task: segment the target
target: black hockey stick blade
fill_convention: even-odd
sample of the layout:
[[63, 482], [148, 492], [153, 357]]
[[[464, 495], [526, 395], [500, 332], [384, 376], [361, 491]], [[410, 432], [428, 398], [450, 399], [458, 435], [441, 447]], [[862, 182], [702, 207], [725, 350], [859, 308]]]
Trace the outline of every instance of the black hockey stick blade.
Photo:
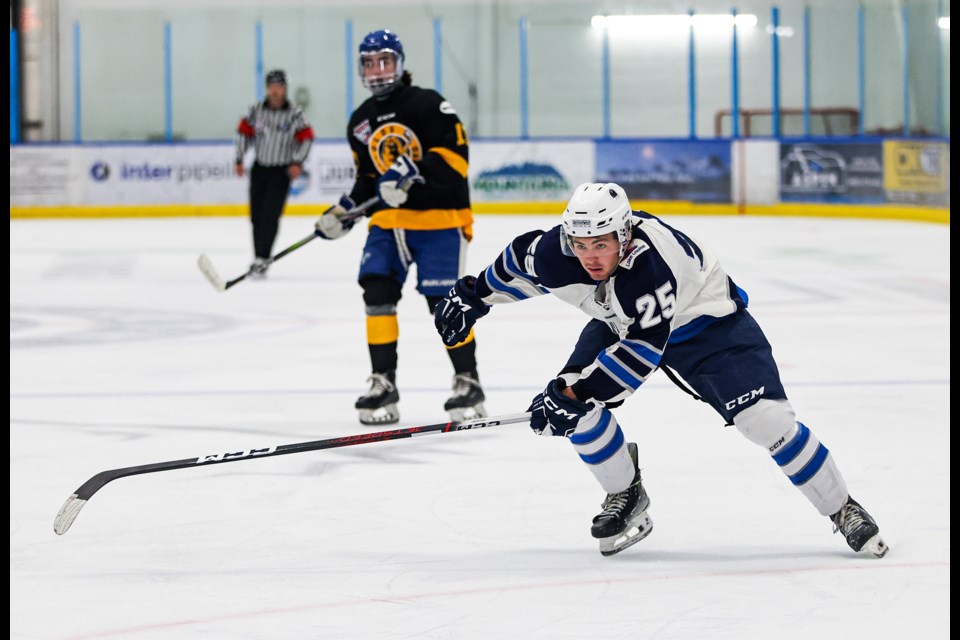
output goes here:
[[530, 412], [494, 417], [489, 417], [389, 430], [292, 444], [272, 446], [204, 455], [197, 457], [103, 471], [93, 476], [77, 489], [65, 502], [55, 517], [54, 532], [60, 536], [68, 531], [82, 508], [93, 495], [108, 483], [119, 478], [142, 474], [185, 468], [197, 467], [311, 451], [393, 440], [435, 433], [448, 433], [516, 423], [529, 422]]
[[[198, 259], [198, 266], [203, 274], [216, 290], [223, 292], [232, 287], [259, 270], [252, 267], [245, 273], [227, 282], [220, 277], [207, 254], [202, 254]], [[265, 261], [261, 268], [267, 268], [276, 261], [300, 248], [317, 237], [315, 233], [298, 241]], [[379, 197], [372, 197], [343, 215], [342, 218], [346, 220], [352, 220], [366, 215], [369, 209], [379, 201]]]

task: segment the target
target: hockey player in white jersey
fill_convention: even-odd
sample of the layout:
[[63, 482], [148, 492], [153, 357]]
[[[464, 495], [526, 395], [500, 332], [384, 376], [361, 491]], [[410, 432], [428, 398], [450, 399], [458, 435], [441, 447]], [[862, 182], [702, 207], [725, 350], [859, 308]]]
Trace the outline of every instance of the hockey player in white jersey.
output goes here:
[[535, 230], [516, 237], [493, 263], [477, 276], [462, 277], [435, 308], [435, 324], [445, 343], [452, 346], [465, 339], [475, 323], [495, 305], [551, 294], [591, 315], [565, 367], [530, 404], [531, 426], [537, 434], [567, 437], [607, 494], [590, 530], [604, 556], [615, 554], [645, 538], [652, 530], [647, 493], [642, 485], [636, 444], [627, 441], [611, 410], [618, 406], [660, 367], [673, 379], [678, 377], [750, 441], [766, 449], [787, 477], [823, 516], [827, 516], [855, 552], [865, 551], [881, 558], [888, 549], [873, 518], [851, 496], [830, 452], [807, 426], [798, 421], [785, 394], [769, 342], [747, 309], [748, 297], [723, 270], [714, 254], [688, 236], [646, 212], [632, 210], [624, 190], [616, 184], [585, 183], [576, 188], [559, 225], [547, 231]]

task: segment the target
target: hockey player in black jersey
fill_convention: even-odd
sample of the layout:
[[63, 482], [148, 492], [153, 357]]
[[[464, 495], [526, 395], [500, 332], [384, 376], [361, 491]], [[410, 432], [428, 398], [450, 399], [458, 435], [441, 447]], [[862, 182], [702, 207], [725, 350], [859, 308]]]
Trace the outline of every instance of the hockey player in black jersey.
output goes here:
[[[384, 29], [367, 34], [359, 46], [359, 73], [364, 84], [373, 94], [352, 114], [346, 131], [356, 167], [356, 180], [351, 191], [316, 222], [317, 235], [332, 240], [351, 230], [354, 221], [341, 217], [357, 203], [379, 195], [379, 207], [370, 219], [359, 275], [366, 310], [367, 338], [371, 366], [370, 389], [355, 403], [362, 424], [386, 424], [398, 422], [397, 344], [399, 333], [397, 307], [410, 266], [416, 265], [418, 292], [425, 297], [429, 312], [462, 274], [473, 223], [468, 184], [468, 140], [463, 126], [452, 105], [434, 90], [413, 86], [410, 73], [404, 69], [405, 55], [398, 35]], [[477, 371], [475, 342], [472, 331], [459, 344], [446, 347], [454, 370], [453, 393], [444, 406], [453, 421], [484, 416], [484, 396]]]
[[624, 190], [619, 185], [586, 183], [577, 188], [563, 214], [561, 224], [547, 231], [533, 230], [512, 240], [497, 259], [476, 277], [461, 278], [435, 309], [435, 324], [446, 345], [457, 345], [491, 306], [551, 293], [591, 316], [565, 366], [530, 403], [531, 425], [536, 434], [567, 437], [608, 495], [590, 529], [604, 555], [612, 555], [645, 538], [653, 528], [647, 511], [650, 501], [641, 481], [637, 444], [627, 441], [612, 412], [659, 368], [684, 382], [750, 441], [766, 449], [780, 469], [821, 514], [828, 517], [852, 549], [882, 557], [888, 549], [874, 520], [851, 496], [831, 454], [810, 428], [798, 420], [783, 388], [770, 345], [747, 308], [748, 297], [724, 271], [714, 254], [689, 236], [645, 212], [632, 210]]

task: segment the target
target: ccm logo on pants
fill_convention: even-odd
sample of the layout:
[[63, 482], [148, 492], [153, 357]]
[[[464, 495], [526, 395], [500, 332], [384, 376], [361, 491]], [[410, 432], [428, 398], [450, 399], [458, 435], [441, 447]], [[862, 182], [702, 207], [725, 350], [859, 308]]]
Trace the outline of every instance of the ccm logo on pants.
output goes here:
[[725, 407], [727, 410], [731, 410], [737, 406], [742, 405], [759, 396], [763, 395], [765, 387], [762, 387], [740, 396], [735, 399], [725, 403]]

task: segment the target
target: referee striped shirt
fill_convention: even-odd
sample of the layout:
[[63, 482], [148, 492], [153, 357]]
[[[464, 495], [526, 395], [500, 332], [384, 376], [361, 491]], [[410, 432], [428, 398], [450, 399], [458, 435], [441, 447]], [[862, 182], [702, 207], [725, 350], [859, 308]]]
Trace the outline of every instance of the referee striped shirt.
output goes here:
[[287, 100], [280, 109], [271, 109], [265, 101], [253, 105], [247, 115], [241, 119], [238, 126], [235, 146], [236, 162], [242, 162], [244, 155], [252, 144], [255, 149], [255, 157], [258, 164], [264, 166], [284, 166], [292, 164], [303, 164], [308, 154], [315, 136], [300, 107], [293, 105]]

